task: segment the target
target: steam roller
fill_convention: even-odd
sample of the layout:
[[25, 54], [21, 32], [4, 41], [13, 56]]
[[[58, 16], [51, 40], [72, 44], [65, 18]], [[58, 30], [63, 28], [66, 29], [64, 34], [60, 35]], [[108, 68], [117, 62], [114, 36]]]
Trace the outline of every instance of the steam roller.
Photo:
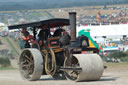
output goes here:
[[[54, 33], [55, 33], [52, 37], [49, 33], [47, 36], [45, 35], [41, 36], [43, 40], [44, 39], [47, 39], [45, 40], [39, 41], [31, 45], [35, 45], [28, 48], [23, 49], [23, 50], [19, 58], [19, 65], [20, 73], [23, 78], [23, 79], [31, 81], [39, 80], [41, 76], [46, 75], [50, 75], [55, 79], [66, 79], [76, 81], [82, 81], [99, 80], [101, 77], [104, 69], [103, 62], [100, 56], [99, 55], [99, 49], [95, 47], [92, 47], [90, 42], [89, 38], [83, 35], [79, 36], [76, 39], [76, 13], [74, 12], [70, 12], [72, 13], [69, 13], [70, 20], [66, 19], [51, 19], [33, 23], [23, 24], [24, 25], [9, 26], [9, 29], [22, 28], [29, 27], [33, 28], [33, 32], [34, 38], [35, 38], [33, 42], [36, 41], [36, 37], [35, 37], [37, 32], [35, 31], [38, 29], [42, 29], [42, 26], [48, 27], [47, 30], [49, 30], [48, 32], [47, 33], [50, 32], [50, 28], [59, 27]], [[70, 35], [64, 31], [65, 30], [60, 28], [60, 27], [64, 26], [68, 26], [66, 25], [70, 25]], [[42, 33], [45, 34], [47, 34], [46, 33]]]
[[[99, 80], [102, 75], [104, 68], [103, 69], [103, 64], [102, 60], [99, 55], [95, 53], [83, 54], [73, 54], [69, 55], [72, 57], [66, 57], [65, 59], [61, 57], [60, 56], [60, 55], [56, 57], [54, 54], [50, 55], [48, 61], [48, 63], [46, 63], [46, 55], [45, 55], [38, 50], [38, 49], [31, 48], [29, 49], [25, 49], [22, 53], [20, 58], [19, 61], [20, 72], [23, 78], [27, 80], [33, 81], [35, 80], [39, 80], [42, 74], [43, 75], [49, 75], [53, 76], [54, 79], [65, 79], [65, 78], [69, 80], [78, 81], [86, 81], [95, 80]], [[58, 62], [63, 59], [63, 63], [58, 63]], [[55, 52], [53, 51], [52, 51], [53, 53]], [[61, 56], [63, 56], [62, 54]]]

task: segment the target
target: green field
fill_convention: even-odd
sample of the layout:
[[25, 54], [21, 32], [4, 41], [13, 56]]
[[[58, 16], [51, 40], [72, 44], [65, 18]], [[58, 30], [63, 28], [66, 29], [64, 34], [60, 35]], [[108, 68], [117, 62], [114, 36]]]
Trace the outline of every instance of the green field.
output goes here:
[[17, 48], [16, 50], [17, 42], [13, 41], [12, 43], [9, 37], [4, 37], [5, 40], [8, 44], [9, 45], [13, 55], [16, 56], [20, 54], [20, 52], [18, 50]]
[[43, 20], [55, 17], [47, 11], [39, 10], [41, 11], [37, 10], [39, 11], [35, 10], [23, 10], [21, 11], [13, 11], [15, 12], [7, 11], [9, 12], [0, 11], [0, 21], [6, 24], [12, 25], [15, 24], [30, 22]]
[[128, 62], [123, 62], [119, 63], [104, 63], [104, 65], [111, 66], [111, 67], [120, 66], [128, 66]]

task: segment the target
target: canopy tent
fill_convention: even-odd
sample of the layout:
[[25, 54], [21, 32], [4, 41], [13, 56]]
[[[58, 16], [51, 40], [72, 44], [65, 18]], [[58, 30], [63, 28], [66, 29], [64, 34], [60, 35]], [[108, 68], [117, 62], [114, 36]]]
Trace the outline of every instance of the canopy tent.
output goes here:
[[8, 26], [7, 28], [6, 24], [0, 22], [0, 32], [4, 31], [8, 31]]
[[0, 27], [5, 26], [7, 26], [5, 24], [0, 22]]
[[103, 36], [119, 36], [128, 35], [128, 24], [116, 24], [114, 25], [105, 25], [91, 26], [83, 26], [77, 27], [77, 32], [78, 32], [83, 29], [86, 30], [86, 29], [90, 29], [90, 34], [92, 37]]

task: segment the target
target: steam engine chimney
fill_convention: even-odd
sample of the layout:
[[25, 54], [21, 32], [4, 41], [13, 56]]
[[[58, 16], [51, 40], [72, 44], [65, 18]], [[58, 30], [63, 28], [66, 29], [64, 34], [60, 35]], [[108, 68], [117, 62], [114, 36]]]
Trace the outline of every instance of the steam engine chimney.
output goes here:
[[75, 41], [76, 39], [76, 12], [69, 12], [70, 24], [70, 31], [71, 41]]

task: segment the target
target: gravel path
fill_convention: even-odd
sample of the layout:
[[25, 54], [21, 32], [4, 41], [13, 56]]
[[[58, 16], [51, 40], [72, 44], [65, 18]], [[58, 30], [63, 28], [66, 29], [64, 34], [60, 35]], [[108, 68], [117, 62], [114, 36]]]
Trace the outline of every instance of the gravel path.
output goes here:
[[93, 81], [77, 82], [66, 80], [55, 80], [50, 76], [42, 76], [40, 80], [36, 81], [30, 81], [24, 80], [22, 79], [18, 70], [1, 70], [0, 73], [0, 85], [128, 85], [128, 68], [121, 70], [114, 69], [112, 70], [108, 68], [108, 69], [104, 71], [104, 73], [102, 77], [99, 81]]

